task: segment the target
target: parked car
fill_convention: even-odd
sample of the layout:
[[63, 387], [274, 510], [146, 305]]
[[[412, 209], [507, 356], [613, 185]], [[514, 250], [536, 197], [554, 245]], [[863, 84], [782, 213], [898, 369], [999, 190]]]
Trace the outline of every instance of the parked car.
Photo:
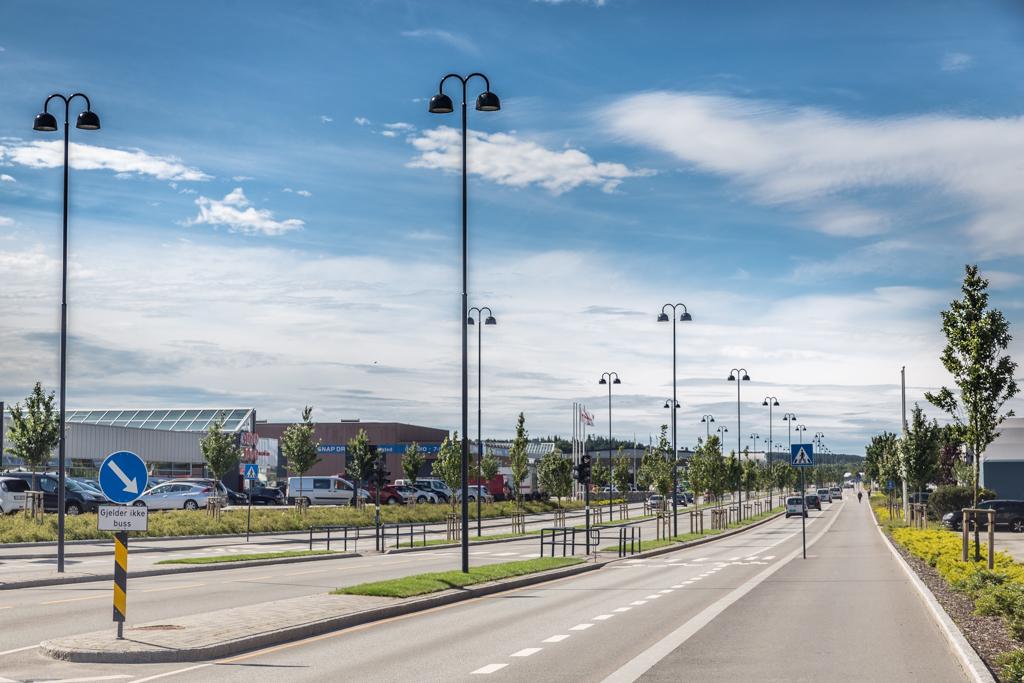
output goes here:
[[[99, 505], [108, 502], [103, 495], [77, 483], [71, 479], [65, 479], [65, 513], [69, 515], [76, 515], [85, 512], [96, 512]], [[43, 492], [43, 506], [45, 512], [58, 512], [58, 493], [59, 479], [57, 473], [35, 473], [35, 490]], [[21, 479], [29, 484], [31, 490], [33, 478], [32, 472], [9, 472], [5, 476]]]
[[835, 500], [842, 500], [842, 489], [838, 487], [832, 487], [830, 490], [831, 498]]
[[852, 489], [854, 488], [854, 484], [849, 481], [845, 481], [843, 487], [845, 489]]
[[[288, 497], [293, 500], [304, 498], [312, 505], [352, 505], [353, 484], [341, 476], [320, 476], [288, 477]], [[371, 502], [369, 492], [361, 487], [358, 492], [359, 498], [365, 502]]]
[[404, 495], [407, 496], [407, 500], [413, 501], [418, 504], [431, 503], [436, 503], [440, 500], [437, 495], [430, 491], [425, 489], [421, 489], [410, 485], [400, 485], [396, 483], [394, 487]]
[[228, 505], [248, 505], [248, 498], [247, 494], [238, 492], [228, 487], [220, 481], [209, 478], [184, 478], [172, 480], [175, 483], [192, 483], [204, 486], [209, 486], [216, 491], [216, 495], [227, 502]]
[[193, 483], [168, 482], [157, 486], [149, 490], [133, 502], [133, 506], [146, 507], [153, 510], [170, 509], [196, 510], [207, 506], [210, 498], [216, 494], [212, 486]]
[[26, 492], [30, 490], [29, 483], [18, 477], [0, 477], [0, 514], [9, 514], [26, 508], [27, 504]]
[[659, 494], [654, 494], [648, 497], [647, 503], [650, 508], [659, 510], [664, 508], [666, 505], [666, 501], [665, 497]]
[[[383, 505], [407, 504], [415, 501], [415, 497], [407, 495], [393, 485], [386, 485], [381, 488], [380, 497], [380, 503]], [[367, 490], [369, 493], [371, 502], [376, 502], [376, 487], [371, 485]]]
[[[471, 485], [467, 487], [468, 497], [468, 501], [475, 502], [479, 496], [482, 503], [490, 503], [494, 502], [494, 497], [489, 493], [487, 491], [485, 487], [476, 485]], [[454, 492], [454, 496], [457, 501], [461, 500], [461, 489]]]
[[677, 507], [683, 507], [687, 506], [688, 502], [686, 493], [682, 492], [675, 493], [675, 503]]
[[413, 485], [417, 488], [423, 490], [428, 491], [436, 495], [440, 502], [449, 503], [453, 494], [450, 488], [439, 478], [428, 477], [426, 478], [418, 478], [414, 485], [408, 480], [398, 479], [395, 483], [399, 485]]
[[[995, 519], [996, 531], [1002, 527], [1016, 533], [1024, 533], [1024, 500], [997, 499], [979, 502], [977, 506], [978, 509], [992, 509], [996, 510]], [[942, 521], [944, 527], [956, 530], [962, 530], [962, 511], [958, 510], [944, 514]], [[979, 515], [980, 519], [979, 525], [980, 529], [987, 529], [987, 515], [983, 516]]]
[[286, 502], [286, 495], [278, 488], [258, 487], [251, 490], [250, 494], [250, 498], [253, 505], [284, 505]]
[[820, 497], [816, 494], [809, 494], [811, 493], [805, 495], [806, 507], [809, 509], [813, 509], [821, 511], [821, 501]]
[[786, 518], [793, 516], [807, 516], [807, 509], [803, 504], [799, 496], [791, 496], [786, 499]]
[[827, 488], [819, 488], [816, 492], [821, 502], [832, 503], [831, 491]]

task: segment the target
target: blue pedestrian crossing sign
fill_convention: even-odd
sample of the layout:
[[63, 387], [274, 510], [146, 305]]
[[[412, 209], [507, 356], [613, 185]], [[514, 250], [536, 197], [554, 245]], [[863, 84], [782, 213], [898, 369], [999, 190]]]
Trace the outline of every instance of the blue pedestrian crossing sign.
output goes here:
[[139, 498], [146, 489], [148, 482], [148, 473], [146, 465], [142, 459], [133, 452], [125, 451], [120, 451], [111, 454], [106, 457], [100, 466], [98, 480], [103, 493], [112, 503], [129, 504]]
[[244, 478], [248, 480], [257, 480], [259, 477], [259, 468], [257, 464], [250, 463], [244, 465]]
[[808, 467], [813, 466], [813, 444], [791, 444], [791, 465], [795, 467]]

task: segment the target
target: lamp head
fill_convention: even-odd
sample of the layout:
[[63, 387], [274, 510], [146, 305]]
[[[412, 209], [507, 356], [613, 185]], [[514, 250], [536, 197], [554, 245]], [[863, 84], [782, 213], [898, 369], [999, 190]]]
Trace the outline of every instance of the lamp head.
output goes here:
[[485, 325], [496, 325], [496, 318], [492, 315], [493, 316], [488, 316], [485, 321]]
[[621, 380], [617, 377], [613, 380], [613, 384], [619, 385], [620, 383], [621, 385]]
[[43, 112], [36, 115], [34, 122], [33, 128], [35, 131], [46, 132], [53, 132], [58, 129], [57, 122], [54, 116], [47, 112]]
[[599, 380], [599, 384], [602, 385], [606, 385], [607, 383], [606, 379], [603, 377]]
[[773, 407], [779, 407], [780, 405], [777, 399], [773, 401]]
[[431, 97], [428, 108], [428, 112], [436, 114], [447, 114], [454, 111], [454, 107], [451, 98], [442, 92], [439, 93]]
[[657, 321], [660, 322], [668, 322], [669, 320], [669, 316], [665, 313], [663, 312], [658, 315]]
[[684, 312], [680, 317], [680, 321], [686, 322], [688, 321], [692, 321], [692, 317], [689, 313], [684, 311]]
[[98, 115], [90, 110], [87, 110], [80, 113], [77, 118], [76, 125], [77, 128], [85, 130], [100, 130], [100, 121]]
[[478, 96], [476, 102], [476, 110], [487, 112], [497, 111], [501, 109], [500, 100], [497, 95], [489, 91], [485, 91]]
[[745, 373], [742, 377], [742, 380], [745, 381], [750, 381], [750, 379], [749, 375]]
[[474, 317], [470, 316], [466, 319], [467, 325], [475, 325]]

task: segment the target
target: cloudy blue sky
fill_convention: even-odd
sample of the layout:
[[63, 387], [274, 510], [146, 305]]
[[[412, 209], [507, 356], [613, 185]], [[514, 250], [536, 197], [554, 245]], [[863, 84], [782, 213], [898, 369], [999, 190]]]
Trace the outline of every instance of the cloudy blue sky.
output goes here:
[[1024, 13], [1013, 2], [703, 3], [496, 0], [489, 2], [93, 3], [40, 12], [36, 3], [11, 0], [0, 11], [0, 397], [17, 401], [39, 380], [56, 388], [61, 199], [59, 136], [32, 132], [31, 121], [48, 93], [85, 91], [104, 122], [101, 132], [73, 131], [72, 164], [69, 408], [255, 406], [261, 418], [294, 419], [308, 402], [320, 419], [394, 420], [455, 428], [459, 420], [459, 143], [456, 117], [428, 115], [425, 104], [446, 72], [487, 72], [504, 106], [499, 113], [470, 112], [471, 304], [491, 306], [500, 325], [484, 329], [484, 435], [507, 436], [522, 409], [534, 434], [569, 433], [573, 400], [587, 402], [605, 432], [607, 396], [596, 383], [602, 371], [617, 370], [613, 432], [645, 440], [668, 417], [661, 404], [671, 393], [671, 328], [654, 320], [665, 302], [685, 302], [695, 319], [679, 331], [680, 444], [694, 443], [706, 412], [728, 425], [735, 444], [735, 385], [724, 381], [731, 367], [746, 367], [741, 435], [768, 435], [767, 394], [780, 398], [780, 412], [792, 411], [836, 450], [859, 453], [870, 434], [899, 426], [899, 367], [907, 365], [910, 401], [943, 382], [939, 312], [957, 293], [964, 262], [978, 262], [992, 282], [992, 300], [1019, 329], [1024, 317]]

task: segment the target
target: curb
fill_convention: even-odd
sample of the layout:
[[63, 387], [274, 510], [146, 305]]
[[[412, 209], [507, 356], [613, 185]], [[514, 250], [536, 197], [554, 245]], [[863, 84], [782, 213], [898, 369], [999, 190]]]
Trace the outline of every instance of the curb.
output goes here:
[[[300, 563], [321, 560], [344, 559], [363, 556], [357, 553], [333, 553], [329, 555], [312, 556], [216, 563], [205, 565], [177, 565], [163, 569], [157, 569], [129, 572], [128, 579], [168, 575], [274, 565]], [[86, 575], [55, 579], [36, 579], [18, 582], [0, 583], [0, 592], [13, 589], [105, 581], [113, 581], [114, 573], [104, 574]]]
[[914, 587], [928, 611], [947, 640], [964, 672], [973, 683], [995, 683], [995, 678], [976, 651], [930, 590], [913, 569], [896, 549], [894, 543], [882, 530], [871, 510], [872, 517], [876, 524], [876, 529]]
[[72, 649], [60, 646], [57, 641], [44, 641], [39, 646], [42, 652], [51, 658], [78, 663], [104, 663], [127, 664], [191, 662], [218, 659], [303, 639], [372, 622], [443, 606], [475, 598], [546, 582], [600, 569], [605, 563], [584, 563], [576, 565], [458, 590], [452, 590], [424, 597], [409, 599], [398, 604], [351, 613], [207, 646], [185, 649], [144, 652], [112, 652]]

